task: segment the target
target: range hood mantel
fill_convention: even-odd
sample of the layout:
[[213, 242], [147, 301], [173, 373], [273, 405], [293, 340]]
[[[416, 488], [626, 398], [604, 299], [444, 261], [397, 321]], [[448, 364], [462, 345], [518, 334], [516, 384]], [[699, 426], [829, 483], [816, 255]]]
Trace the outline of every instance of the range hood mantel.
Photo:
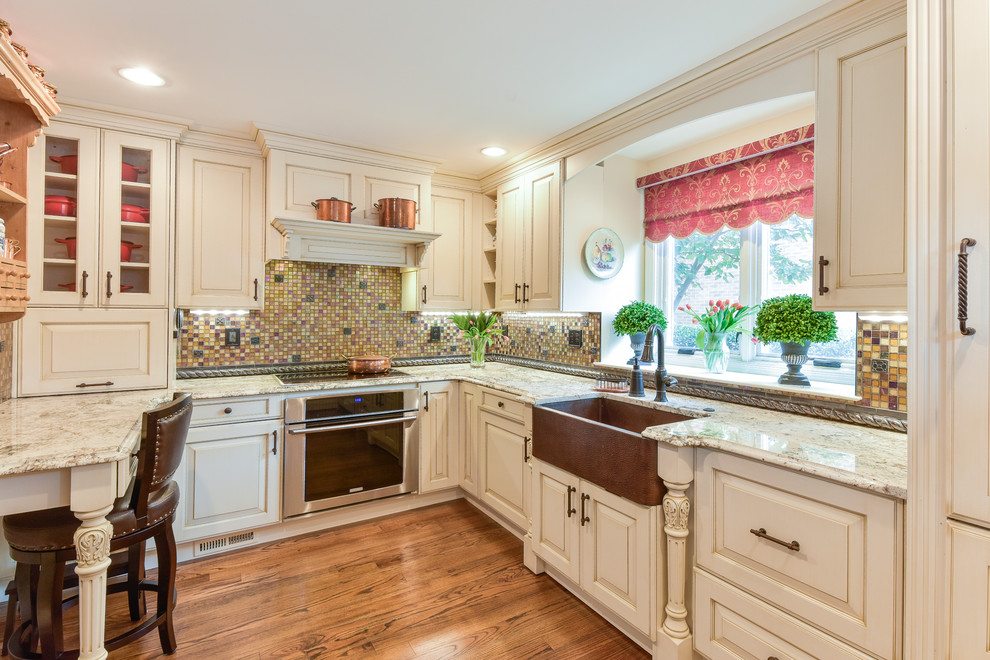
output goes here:
[[399, 267], [406, 269], [419, 268], [430, 245], [440, 234], [421, 231], [304, 219], [276, 218], [270, 223], [283, 235], [282, 258], [298, 261]]

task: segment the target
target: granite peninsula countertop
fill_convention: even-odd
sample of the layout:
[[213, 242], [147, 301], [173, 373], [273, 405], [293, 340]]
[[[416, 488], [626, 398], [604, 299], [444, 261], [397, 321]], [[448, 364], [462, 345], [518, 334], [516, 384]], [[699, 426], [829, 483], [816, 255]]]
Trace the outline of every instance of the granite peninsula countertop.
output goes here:
[[[732, 453], [900, 499], [907, 498], [907, 437], [900, 433], [670, 393], [668, 404], [653, 403], [650, 390], [646, 399], [633, 400], [645, 405], [683, 412], [697, 419], [646, 429], [644, 436], [673, 445], [704, 447]], [[0, 405], [0, 475], [116, 460], [134, 449], [140, 429], [140, 412], [168, 398], [164, 390], [14, 399]], [[273, 375], [225, 377], [182, 380], [176, 383], [176, 390], [190, 392], [196, 400], [258, 395], [293, 394], [457, 379], [489, 387], [514, 395], [529, 403], [591, 394], [594, 382], [590, 379], [490, 361], [483, 370], [473, 369], [467, 363], [401, 368], [408, 376], [284, 385]], [[602, 394], [608, 397], [630, 401], [626, 395]]]

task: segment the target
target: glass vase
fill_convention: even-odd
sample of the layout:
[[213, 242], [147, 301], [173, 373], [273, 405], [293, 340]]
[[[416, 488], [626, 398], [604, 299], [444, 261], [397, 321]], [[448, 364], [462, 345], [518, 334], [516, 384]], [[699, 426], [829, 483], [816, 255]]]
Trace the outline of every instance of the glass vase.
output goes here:
[[706, 368], [709, 373], [725, 373], [728, 365], [730, 351], [727, 345], [727, 333], [706, 333], [703, 351]]
[[469, 337], [470, 351], [470, 366], [476, 368], [485, 368], [485, 353], [487, 345], [487, 338], [480, 336]]

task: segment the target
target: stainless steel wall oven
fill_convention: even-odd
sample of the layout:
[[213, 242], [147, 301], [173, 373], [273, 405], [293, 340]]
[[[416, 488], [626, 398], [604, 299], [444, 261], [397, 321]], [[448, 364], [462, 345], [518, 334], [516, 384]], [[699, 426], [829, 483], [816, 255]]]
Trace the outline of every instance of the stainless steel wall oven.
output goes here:
[[417, 446], [412, 431], [417, 418], [417, 389], [413, 387], [396, 387], [387, 389], [351, 390], [288, 398], [285, 405], [285, 437], [283, 500], [283, 515], [289, 517], [359, 502], [415, 491], [418, 487]]

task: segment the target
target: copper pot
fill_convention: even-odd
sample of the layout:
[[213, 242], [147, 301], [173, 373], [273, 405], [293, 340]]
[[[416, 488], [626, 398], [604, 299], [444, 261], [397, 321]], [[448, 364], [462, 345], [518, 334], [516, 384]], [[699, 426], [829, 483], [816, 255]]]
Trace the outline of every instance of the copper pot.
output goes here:
[[316, 210], [317, 219], [323, 221], [332, 221], [337, 222], [350, 223], [350, 217], [352, 212], [356, 207], [352, 206], [350, 202], [344, 201], [333, 197], [328, 199], [320, 199], [310, 203]]
[[373, 206], [379, 213], [379, 226], [414, 230], [417, 210], [415, 201], [401, 198], [382, 198]]
[[346, 356], [342, 356], [348, 363], [348, 372], [356, 374], [367, 374], [384, 373], [389, 371], [391, 366], [391, 358], [385, 356], [364, 355], [350, 357]]

